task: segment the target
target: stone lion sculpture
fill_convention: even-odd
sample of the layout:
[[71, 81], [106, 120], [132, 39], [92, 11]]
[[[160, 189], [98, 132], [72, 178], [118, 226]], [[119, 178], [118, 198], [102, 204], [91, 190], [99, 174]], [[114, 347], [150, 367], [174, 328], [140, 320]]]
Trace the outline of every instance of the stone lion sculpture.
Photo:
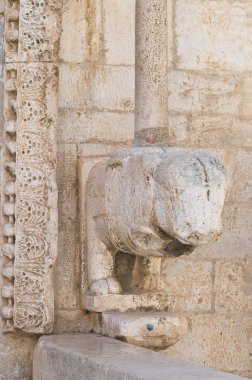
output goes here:
[[87, 230], [88, 274], [91, 294], [114, 294], [121, 293], [121, 285], [114, 275], [115, 255], [117, 251], [127, 252], [148, 259], [147, 283], [153, 283], [153, 277], [158, 277], [160, 269], [160, 258], [169, 256], [174, 257], [189, 253], [197, 246], [215, 241], [222, 232], [222, 214], [227, 188], [227, 174], [222, 164], [212, 155], [208, 153], [173, 148], [145, 147], [139, 148], [134, 147], [122, 149], [113, 154], [106, 160], [95, 165], [90, 173], [88, 181], [87, 214]]

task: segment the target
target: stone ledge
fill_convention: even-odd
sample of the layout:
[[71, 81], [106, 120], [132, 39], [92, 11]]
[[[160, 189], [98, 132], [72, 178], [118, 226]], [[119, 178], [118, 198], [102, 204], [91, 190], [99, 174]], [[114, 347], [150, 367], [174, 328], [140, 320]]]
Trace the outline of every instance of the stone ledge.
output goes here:
[[163, 310], [172, 310], [174, 303], [174, 296], [170, 293], [165, 293], [160, 292], [156, 293], [129, 294], [118, 294], [98, 295], [94, 296], [87, 294], [83, 296], [83, 308], [87, 310], [91, 310], [96, 312], [117, 311], [123, 312], [128, 311], [145, 310], [149, 310], [153, 309], [158, 311]]
[[33, 368], [33, 380], [40, 380], [127, 380], [202, 380], [232, 380], [245, 379], [238, 376], [228, 374], [207, 368], [203, 366], [192, 364], [145, 349], [133, 346], [129, 344], [94, 334], [64, 334], [60, 335], [54, 335], [40, 338], [35, 350]]

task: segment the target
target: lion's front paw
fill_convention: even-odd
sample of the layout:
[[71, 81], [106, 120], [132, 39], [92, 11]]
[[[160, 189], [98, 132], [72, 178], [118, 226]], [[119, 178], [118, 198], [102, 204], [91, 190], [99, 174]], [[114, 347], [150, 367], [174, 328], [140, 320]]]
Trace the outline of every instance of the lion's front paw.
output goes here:
[[122, 291], [121, 286], [117, 279], [113, 277], [108, 277], [110, 278], [102, 279], [98, 280], [93, 282], [90, 287], [90, 290], [93, 295], [97, 295], [116, 294], [120, 294]]

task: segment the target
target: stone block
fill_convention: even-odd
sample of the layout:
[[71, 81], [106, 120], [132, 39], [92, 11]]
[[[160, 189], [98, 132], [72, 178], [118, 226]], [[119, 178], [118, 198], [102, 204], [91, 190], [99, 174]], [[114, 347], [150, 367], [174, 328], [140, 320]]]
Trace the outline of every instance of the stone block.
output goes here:
[[[86, 181], [90, 170], [85, 168], [86, 164], [87, 164], [88, 169], [90, 166], [87, 159], [90, 159], [96, 161], [102, 158], [103, 159], [107, 157], [111, 153], [121, 148], [117, 147], [119, 146], [108, 144], [84, 143], [86, 144], [79, 144], [78, 147], [79, 168], [80, 172], [80, 176], [82, 176], [81, 171], [83, 168], [85, 172], [85, 173], [84, 177], [79, 177], [85, 181]], [[81, 187], [83, 187], [83, 184], [81, 184]]]
[[156, 312], [130, 312], [126, 313], [102, 313], [102, 334], [106, 336], [119, 339], [138, 346], [158, 350], [164, 349], [176, 343], [186, 331], [188, 327], [187, 320], [185, 317], [172, 314]]
[[58, 145], [58, 155], [57, 178], [59, 197], [58, 201], [59, 219], [59, 239], [58, 256], [56, 261], [54, 273], [55, 293], [55, 305], [57, 309], [71, 309], [78, 308], [79, 290], [78, 286], [79, 278], [79, 263], [78, 240], [77, 217], [77, 149], [75, 145], [69, 144]]
[[172, 68], [173, 67], [174, 59], [174, 46], [173, 42], [174, 38], [174, 11], [173, 0], [167, 0], [167, 15], [168, 29], [167, 27], [168, 33], [168, 68]]
[[187, 117], [183, 115], [169, 115], [168, 126], [169, 124], [169, 145], [176, 146], [182, 146], [186, 145], [190, 143], [190, 133], [188, 125]]
[[212, 278], [212, 263], [208, 261], [194, 261], [190, 259], [181, 257], [177, 259], [165, 259], [163, 262], [162, 274], [165, 284], [165, 291], [173, 295], [174, 299], [174, 303], [173, 310], [183, 312], [190, 311], [195, 312], [211, 310], [212, 302], [213, 283]]
[[218, 241], [211, 245], [206, 246], [196, 250], [192, 255], [196, 258], [208, 257], [217, 258], [251, 258], [251, 246], [252, 242], [251, 235], [252, 226], [251, 219], [252, 208], [251, 205], [252, 193], [251, 189], [252, 187], [251, 176], [252, 154], [251, 149], [245, 148], [240, 149], [225, 149], [225, 166], [228, 168], [230, 181], [229, 186], [229, 190], [226, 203], [224, 209], [223, 217], [224, 225], [223, 232]]
[[160, 293], [156, 292], [157, 293], [130, 294], [117, 294], [97, 295], [95, 296], [87, 294], [83, 295], [83, 307], [88, 310], [91, 310], [95, 312], [103, 312], [110, 311], [121, 312], [143, 310], [154, 310], [161, 311], [165, 309], [170, 311], [174, 309], [175, 298], [173, 294], [164, 292]]
[[232, 312], [236, 311], [243, 312], [252, 312], [252, 261], [244, 260], [231, 260], [229, 261], [221, 261], [216, 263], [215, 272], [215, 309], [220, 312], [227, 311]]
[[66, 380], [135, 380], [180, 380], [184, 379], [189, 380], [201, 379], [208, 380], [243, 380], [239, 377], [223, 373], [201, 366], [190, 364], [174, 358], [168, 357], [158, 353], [138, 347], [133, 346], [126, 343], [99, 336], [95, 334], [63, 334], [40, 338], [39, 342], [35, 350], [33, 372], [33, 378], [43, 380], [53, 380], [57, 379]]
[[170, 111], [193, 113], [194, 112], [206, 112], [216, 114], [237, 115], [241, 100], [241, 96], [239, 88], [239, 77], [234, 74], [232, 75], [205, 75], [182, 71], [171, 71], [169, 75], [168, 88], [169, 86], [169, 98], [168, 102]]
[[66, 109], [59, 109], [59, 118], [58, 141], [69, 143], [101, 142], [110, 143], [110, 142], [121, 143], [132, 141], [134, 136], [134, 114], [130, 112], [129, 113], [113, 112], [84, 112]]
[[98, 109], [106, 111], [116, 110], [124, 112], [133, 111], [134, 107], [134, 67], [106, 66], [62, 64], [59, 71], [59, 107], [63, 108], [78, 109], [86, 109], [93, 110]]
[[69, 220], [70, 221], [61, 222], [59, 229], [59, 239], [58, 256], [55, 264], [54, 279], [55, 305], [56, 309], [64, 309], [73, 310], [80, 307], [79, 300], [80, 289], [79, 286], [79, 250], [77, 238], [78, 234], [77, 226], [75, 221]]
[[99, 60], [101, 52], [101, 40], [102, 36], [101, 19], [102, 16], [101, 11], [101, 0], [64, 0], [62, 15], [62, 32], [60, 42], [59, 58], [66, 62], [72, 62], [79, 63], [87, 61], [90, 62], [94, 62]]
[[[0, 75], [1, 79], [3, 76], [3, 72], [4, 56], [4, 37], [3, 39], [4, 31], [4, 16], [5, 15], [1, 14], [1, 7], [3, 7], [2, 3], [0, 1]], [[3, 3], [4, 5], [4, 2]]]
[[252, 131], [251, 124], [248, 122], [239, 120], [236, 116], [219, 116], [203, 115], [197, 114], [191, 116], [189, 124], [191, 143], [196, 146], [207, 147], [211, 146], [214, 147], [224, 147], [233, 146], [238, 147], [242, 146], [247, 147], [252, 147]]
[[251, 366], [252, 330], [252, 323], [250, 315], [236, 314], [238, 315], [214, 314], [201, 314], [192, 316], [189, 321], [189, 329], [179, 342], [165, 351], [169, 355], [171, 355], [187, 361], [201, 364], [221, 370], [233, 373], [241, 373], [250, 370]]
[[106, 63], [112, 65], [135, 65], [135, 0], [129, 0], [125, 1], [117, 0], [104, 0], [103, 3], [104, 31], [105, 57]]
[[191, 256], [196, 259], [211, 258], [217, 259], [218, 258], [244, 258], [251, 259], [251, 249], [252, 239], [251, 235], [252, 225], [251, 215], [252, 211], [252, 207], [251, 202], [240, 202], [242, 203], [227, 202], [224, 208], [223, 219], [223, 231], [221, 236], [215, 243], [197, 248]]
[[241, 92], [242, 90], [242, 100], [240, 108], [240, 115], [245, 118], [251, 118], [252, 116], [252, 78], [251, 76], [244, 78], [244, 83], [243, 81]]
[[252, 179], [251, 175], [252, 157], [252, 149], [238, 149], [232, 153], [234, 161], [234, 167], [233, 174], [231, 178], [230, 186], [230, 190], [228, 200], [231, 202], [240, 203], [251, 202], [252, 198]]
[[177, 45], [177, 67], [181, 69], [192, 70], [233, 70], [240, 71], [251, 70], [252, 50], [252, 42], [250, 36], [252, 32], [252, 23], [251, 0], [239, 0], [235, 1], [223, 0], [178, 0], [176, 3], [176, 25], [175, 29]]
[[90, 313], [87, 314], [84, 310], [56, 310], [55, 318], [55, 322], [53, 332], [54, 334], [65, 333], [88, 332], [92, 331], [93, 327], [93, 322]]
[[0, 13], [3, 13], [5, 9], [5, 0], [0, 0]]
[[2, 335], [0, 332], [0, 379], [6, 380], [23, 379], [28, 380], [32, 380], [32, 365], [33, 351], [37, 341], [37, 338], [34, 336], [29, 336], [22, 334], [10, 334]]

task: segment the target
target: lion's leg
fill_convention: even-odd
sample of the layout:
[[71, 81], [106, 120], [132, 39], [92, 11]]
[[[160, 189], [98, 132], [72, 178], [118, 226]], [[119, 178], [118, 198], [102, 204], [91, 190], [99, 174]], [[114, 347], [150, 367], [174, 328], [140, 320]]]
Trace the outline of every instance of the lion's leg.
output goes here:
[[164, 288], [164, 284], [163, 280], [161, 276], [161, 257], [142, 257], [138, 256], [137, 259], [137, 268], [138, 276], [137, 274], [138, 280], [138, 287], [146, 291], [154, 291], [163, 290]]
[[88, 215], [87, 242], [88, 259], [87, 265], [90, 290], [92, 294], [116, 294], [121, 293], [121, 287], [118, 281], [115, 277], [114, 268], [115, 255], [113, 251], [112, 253], [99, 238], [96, 233], [95, 228], [95, 223], [92, 217]]
[[[121, 292], [121, 287], [114, 274], [114, 266], [115, 256], [114, 252], [110, 251], [98, 236], [97, 229], [101, 221], [102, 225], [102, 218], [101, 213], [104, 207], [103, 205], [104, 189], [106, 177], [105, 174], [106, 161], [99, 163], [94, 167], [90, 173], [87, 185], [86, 233], [87, 253], [87, 266], [89, 286], [92, 294], [116, 294]], [[106, 236], [106, 231], [103, 232]]]

